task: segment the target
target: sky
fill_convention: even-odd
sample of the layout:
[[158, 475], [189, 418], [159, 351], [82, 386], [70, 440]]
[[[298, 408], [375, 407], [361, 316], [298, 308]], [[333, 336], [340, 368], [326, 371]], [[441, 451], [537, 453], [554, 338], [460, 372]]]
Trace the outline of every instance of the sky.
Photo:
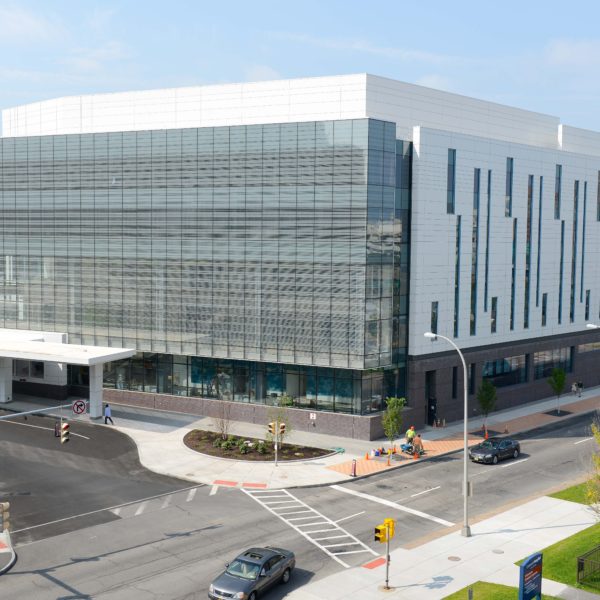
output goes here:
[[92, 2], [86, 0], [0, 1], [0, 109], [61, 96], [119, 91], [365, 72], [557, 116], [566, 124], [600, 131], [600, 3], [595, 0], [447, 1], [429, 0], [365, 0], [237, 1], [131, 0]]

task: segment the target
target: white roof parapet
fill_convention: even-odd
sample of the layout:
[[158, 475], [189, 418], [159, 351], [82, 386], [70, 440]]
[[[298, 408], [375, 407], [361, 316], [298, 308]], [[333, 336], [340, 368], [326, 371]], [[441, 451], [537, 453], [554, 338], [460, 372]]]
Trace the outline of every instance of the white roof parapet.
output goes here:
[[16, 137], [151, 130], [369, 118], [388, 120], [396, 123], [398, 138], [410, 139], [414, 125], [548, 148], [559, 148], [558, 132], [559, 118], [544, 114], [364, 73], [346, 75], [185, 87], [164, 89], [69, 96], [8, 108], [2, 111], [2, 137]]
[[0, 357], [27, 360], [54, 362], [90, 366], [131, 357], [137, 352], [133, 349], [89, 346], [37, 341], [20, 340], [0, 338]]
[[595, 156], [600, 156], [600, 132], [578, 128], [560, 124], [558, 136], [560, 148], [565, 151], [581, 154]]

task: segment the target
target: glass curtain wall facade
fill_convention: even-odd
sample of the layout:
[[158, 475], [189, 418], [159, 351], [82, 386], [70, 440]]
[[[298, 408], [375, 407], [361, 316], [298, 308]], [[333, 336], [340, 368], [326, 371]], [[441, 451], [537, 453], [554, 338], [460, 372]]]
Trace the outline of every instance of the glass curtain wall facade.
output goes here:
[[380, 410], [387, 395], [404, 395], [405, 381], [411, 144], [396, 141], [395, 124], [369, 119], [106, 133], [0, 139], [0, 204], [2, 241], [0, 267], [0, 327], [67, 332], [71, 343], [137, 348], [139, 354], [125, 364], [107, 366], [106, 386], [123, 389], [260, 402], [286, 394], [299, 406], [356, 413]]

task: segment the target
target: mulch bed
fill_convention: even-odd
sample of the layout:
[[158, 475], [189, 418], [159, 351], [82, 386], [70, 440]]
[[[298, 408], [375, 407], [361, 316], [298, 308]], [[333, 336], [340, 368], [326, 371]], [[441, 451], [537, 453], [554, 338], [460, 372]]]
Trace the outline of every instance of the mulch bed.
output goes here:
[[[220, 433], [201, 430], [192, 430], [186, 434], [183, 441], [188, 448], [204, 454], [216, 457], [252, 461], [270, 461], [275, 459], [273, 443], [263, 440], [248, 437], [229, 435], [227, 439], [229, 443], [224, 448], [220, 445], [215, 445], [216, 441], [224, 442]], [[316, 458], [332, 454], [331, 450], [283, 443], [278, 450], [278, 461], [289, 461]], [[241, 452], [238, 445], [240, 441], [244, 443], [248, 450], [245, 454]], [[259, 449], [263, 450], [262, 454]]]

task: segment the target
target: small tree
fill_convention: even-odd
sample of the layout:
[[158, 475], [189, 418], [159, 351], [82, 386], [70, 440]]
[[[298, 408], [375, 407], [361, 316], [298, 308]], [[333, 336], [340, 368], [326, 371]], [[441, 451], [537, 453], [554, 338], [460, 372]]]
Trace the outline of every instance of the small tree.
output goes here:
[[228, 437], [231, 424], [231, 406], [229, 402], [223, 401], [218, 402], [217, 416], [213, 418], [213, 422], [222, 439], [226, 440]]
[[587, 483], [586, 496], [586, 500], [600, 519], [600, 415], [597, 415], [591, 426], [592, 434], [595, 440], [596, 446], [591, 458], [591, 476]]
[[488, 415], [494, 410], [497, 398], [496, 389], [492, 382], [488, 379], [484, 378], [477, 392], [477, 399], [484, 417], [483, 426], [485, 429]]
[[554, 368], [551, 375], [548, 379], [548, 383], [552, 389], [557, 398], [557, 414], [560, 414], [560, 396], [564, 393], [566, 384], [566, 375], [565, 371], [561, 368]]
[[382, 424], [384, 432], [389, 441], [391, 446], [393, 446], [395, 440], [401, 433], [403, 421], [402, 410], [406, 403], [405, 398], [389, 397], [386, 400], [386, 409], [382, 416]]

